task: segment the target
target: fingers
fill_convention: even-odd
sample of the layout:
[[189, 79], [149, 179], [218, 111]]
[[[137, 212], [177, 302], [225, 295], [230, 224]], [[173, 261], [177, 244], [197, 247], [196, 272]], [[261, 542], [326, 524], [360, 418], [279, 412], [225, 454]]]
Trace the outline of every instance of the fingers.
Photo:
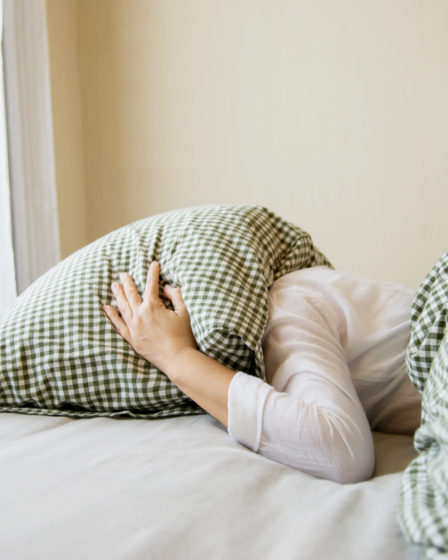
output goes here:
[[150, 264], [148, 271], [143, 297], [143, 301], [147, 301], [151, 299], [158, 300], [159, 298], [159, 282], [160, 266], [158, 262], [154, 261]]
[[142, 303], [142, 301], [135, 284], [133, 280], [129, 274], [125, 273], [120, 273], [120, 279], [122, 283], [126, 297], [131, 307], [134, 308]]
[[172, 286], [164, 286], [164, 292], [166, 296], [171, 302], [173, 305], [175, 312], [178, 313], [186, 310], [185, 304], [182, 296], [180, 288], [176, 288]]
[[128, 323], [132, 318], [133, 314], [132, 309], [129, 303], [123, 286], [119, 283], [113, 282], [111, 288], [117, 304], [117, 306], [125, 322]]
[[130, 333], [125, 322], [116, 310], [115, 308], [109, 305], [105, 305], [103, 308], [105, 313], [118, 333], [129, 342], [130, 338]]
[[[120, 273], [121, 284], [114, 282], [111, 287], [120, 313], [125, 324], [132, 320], [133, 314], [142, 303], [142, 299], [134, 282], [130, 275], [126, 273]], [[143, 295], [143, 302], [147, 302], [151, 300], [160, 301], [159, 294], [159, 286], [160, 266], [158, 262], [152, 261], [148, 269], [147, 278]], [[165, 286], [164, 291], [165, 295], [171, 302], [176, 312], [181, 312], [187, 310], [180, 289], [172, 286]], [[114, 313], [115, 309], [108, 306]]]

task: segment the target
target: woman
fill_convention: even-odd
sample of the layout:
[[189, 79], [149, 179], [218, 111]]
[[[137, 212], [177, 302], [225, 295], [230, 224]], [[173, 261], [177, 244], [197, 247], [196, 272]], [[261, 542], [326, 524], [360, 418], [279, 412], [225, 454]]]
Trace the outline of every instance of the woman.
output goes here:
[[355, 482], [369, 478], [374, 470], [374, 451], [371, 429], [412, 434], [420, 422], [420, 396], [405, 372], [405, 352], [409, 337], [409, 314], [414, 293], [404, 287], [318, 267], [290, 273], [275, 282], [269, 293], [269, 320], [263, 344], [266, 366], [266, 382], [242, 372], [232, 371], [200, 352], [197, 348], [180, 288], [164, 287], [164, 294], [172, 302], [173, 310], [167, 309], [159, 297], [159, 263], [152, 262], [142, 299], [131, 277], [124, 272], [112, 288], [119, 312], [112, 306], [105, 306], [105, 312], [116, 329], [140, 355], [158, 367], [188, 396], [227, 427], [231, 436], [254, 451], [281, 463], [314, 475], [343, 483]]

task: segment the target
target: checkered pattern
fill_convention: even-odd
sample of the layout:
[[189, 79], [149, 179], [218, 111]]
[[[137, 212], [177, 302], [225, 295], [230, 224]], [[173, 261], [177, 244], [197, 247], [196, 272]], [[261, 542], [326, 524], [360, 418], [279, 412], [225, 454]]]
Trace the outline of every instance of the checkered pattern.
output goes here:
[[149, 261], [158, 259], [162, 268], [161, 284], [180, 285], [190, 314], [194, 334], [201, 350], [231, 368], [264, 377], [263, 362], [260, 344], [267, 318], [267, 289], [275, 279], [292, 270], [319, 265], [331, 265], [314, 246], [308, 234], [264, 208], [249, 206], [205, 206], [170, 212], [136, 222], [111, 233], [72, 255], [45, 274], [20, 296], [0, 320], [0, 411], [76, 416], [114, 416], [123, 415], [146, 418], [201, 413], [199, 408], [153, 366], [137, 355], [115, 331], [103, 313], [102, 305], [112, 303], [110, 284], [123, 271], [130, 272], [142, 293]]
[[399, 513], [399, 522], [405, 536], [410, 542], [423, 546], [426, 558], [448, 558], [448, 330], [447, 325], [448, 303], [448, 252], [440, 259], [418, 291], [413, 304], [411, 323], [411, 338], [407, 353], [408, 372], [413, 382], [422, 395], [422, 424], [415, 434], [414, 443], [419, 455], [407, 468], [402, 479]]

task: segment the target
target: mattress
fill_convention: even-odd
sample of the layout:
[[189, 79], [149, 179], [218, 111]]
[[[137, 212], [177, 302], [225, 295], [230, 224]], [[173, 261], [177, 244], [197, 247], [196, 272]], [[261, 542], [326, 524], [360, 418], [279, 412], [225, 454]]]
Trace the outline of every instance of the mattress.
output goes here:
[[152, 420], [99, 418], [78, 419], [0, 413], [0, 463], [1, 487], [0, 558], [25, 560], [88, 559], [102, 560], [195, 559], [337, 559], [390, 560], [419, 558], [420, 549], [407, 544], [400, 532], [396, 519], [401, 472], [415, 455], [411, 437], [375, 433], [376, 471], [372, 479], [358, 484], [342, 485], [310, 476], [257, 455], [231, 439], [223, 427], [208, 415]]

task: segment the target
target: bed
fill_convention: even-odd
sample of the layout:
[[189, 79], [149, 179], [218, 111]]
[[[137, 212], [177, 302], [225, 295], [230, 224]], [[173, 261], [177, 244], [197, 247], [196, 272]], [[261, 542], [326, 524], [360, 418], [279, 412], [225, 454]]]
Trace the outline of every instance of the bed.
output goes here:
[[374, 433], [377, 462], [375, 476], [369, 481], [351, 485], [341, 485], [309, 476], [255, 454], [232, 440], [221, 425], [208, 415], [149, 420], [99, 418], [80, 419], [0, 413], [1, 514], [0, 533], [0, 558], [21, 560], [92, 559], [122, 560], [173, 559], [337, 559], [390, 560], [419, 558], [420, 548], [406, 543], [396, 521], [401, 472], [415, 455], [411, 437]]
[[[305, 559], [420, 559], [423, 550], [409, 542], [434, 544], [431, 539], [436, 533], [435, 552], [445, 551], [448, 528], [439, 513], [446, 511], [445, 463], [437, 463], [437, 481], [423, 479], [425, 464], [409, 469], [416, 457], [412, 436], [375, 433], [376, 470], [372, 479], [362, 483], [342, 485], [310, 476], [256, 454], [232, 439], [218, 422], [203, 412], [154, 367], [136, 354], [111, 326], [101, 310], [110, 300], [110, 284], [121, 271], [129, 271], [142, 291], [149, 260], [159, 260], [165, 273], [164, 282], [181, 286], [199, 348], [229, 367], [264, 378], [261, 341], [267, 322], [267, 290], [274, 280], [294, 269], [331, 265], [306, 232], [261, 207], [211, 206], [180, 210], [143, 220], [117, 230], [68, 257], [29, 287], [0, 318], [0, 465], [1, 489], [0, 560], [107, 559]], [[446, 359], [428, 386], [437, 400], [440, 386], [446, 394], [442, 404], [443, 438], [448, 442], [447, 338]], [[416, 515], [423, 500], [437, 492], [443, 499], [435, 510], [427, 500], [422, 516]], [[444, 286], [441, 308], [447, 310], [448, 285]], [[422, 435], [421, 447], [430, 449], [427, 432]], [[441, 277], [448, 278], [448, 254]]]

